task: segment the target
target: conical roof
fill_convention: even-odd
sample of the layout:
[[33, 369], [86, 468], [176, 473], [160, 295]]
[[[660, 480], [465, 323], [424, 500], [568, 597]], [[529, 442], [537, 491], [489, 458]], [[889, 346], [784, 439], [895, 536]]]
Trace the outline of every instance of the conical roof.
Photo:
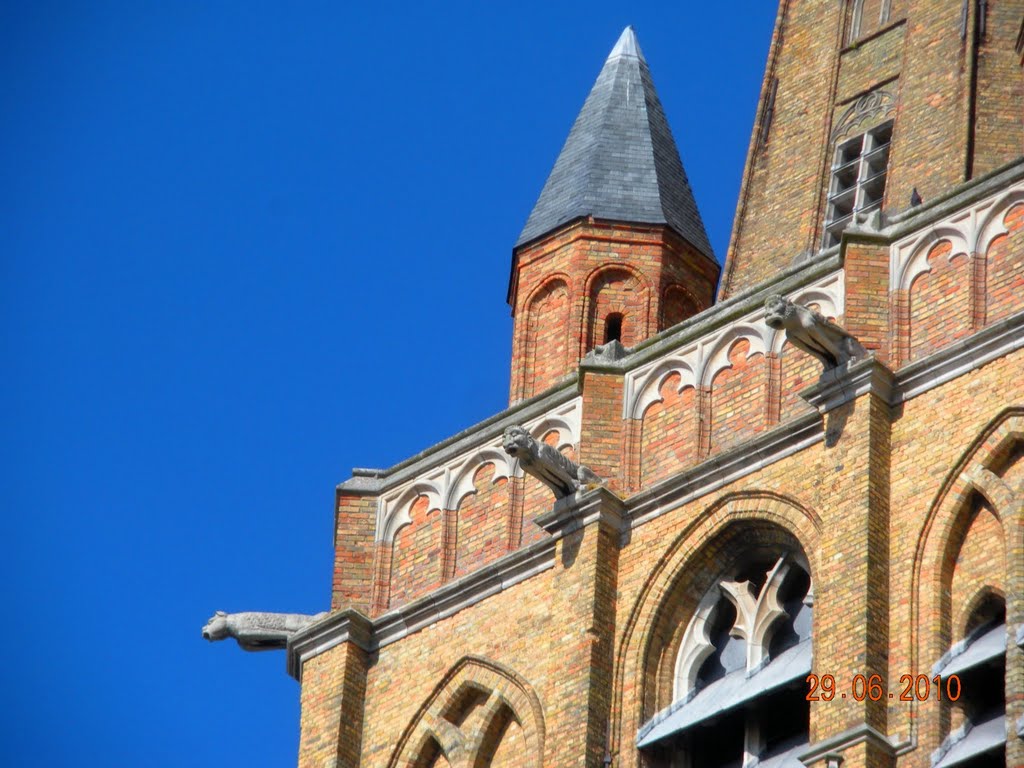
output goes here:
[[668, 224], [706, 256], [713, 258], [713, 253], [649, 70], [632, 27], [626, 28], [611, 52], [575, 122], [542, 191], [516, 243], [517, 248], [580, 216], [592, 216], [598, 219], [632, 223]]

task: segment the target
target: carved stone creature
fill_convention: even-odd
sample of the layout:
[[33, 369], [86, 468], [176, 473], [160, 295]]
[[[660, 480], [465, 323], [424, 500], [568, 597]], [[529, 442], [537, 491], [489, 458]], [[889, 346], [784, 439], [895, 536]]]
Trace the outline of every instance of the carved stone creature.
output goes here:
[[778, 295], [772, 295], [765, 302], [765, 323], [775, 330], [785, 330], [788, 341], [821, 361], [826, 370], [836, 367], [866, 356], [867, 352], [859, 342], [841, 327], [829, 321], [818, 312]]
[[245, 612], [230, 614], [217, 610], [202, 629], [202, 636], [210, 642], [233, 637], [241, 648], [248, 651], [273, 650], [285, 648], [289, 637], [309, 625], [327, 615], [326, 611], [315, 615], [257, 612]]
[[594, 484], [602, 484], [601, 479], [589, 469], [570, 460], [553, 447], [537, 440], [521, 426], [510, 426], [504, 431], [503, 448], [512, 457], [517, 459], [525, 472], [537, 478], [551, 489], [558, 499], [568, 497], [584, 486]]

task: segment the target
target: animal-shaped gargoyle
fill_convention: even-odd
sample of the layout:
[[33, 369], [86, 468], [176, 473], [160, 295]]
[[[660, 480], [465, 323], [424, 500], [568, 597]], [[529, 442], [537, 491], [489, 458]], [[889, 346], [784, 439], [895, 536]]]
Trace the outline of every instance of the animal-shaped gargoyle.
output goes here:
[[558, 499], [568, 497], [584, 486], [604, 484], [600, 478], [589, 469], [570, 460], [553, 447], [537, 440], [521, 426], [510, 426], [504, 431], [503, 443], [504, 451], [517, 460], [525, 472], [537, 478], [551, 489]]
[[326, 611], [315, 615], [257, 612], [245, 612], [230, 614], [217, 610], [202, 630], [203, 637], [211, 642], [233, 637], [241, 648], [248, 651], [272, 650], [285, 648], [289, 637], [327, 615]]
[[829, 321], [817, 311], [795, 303], [779, 295], [772, 295], [765, 300], [765, 323], [775, 330], [785, 330], [788, 341], [821, 361], [826, 371], [867, 355], [866, 350], [855, 338], [838, 325]]

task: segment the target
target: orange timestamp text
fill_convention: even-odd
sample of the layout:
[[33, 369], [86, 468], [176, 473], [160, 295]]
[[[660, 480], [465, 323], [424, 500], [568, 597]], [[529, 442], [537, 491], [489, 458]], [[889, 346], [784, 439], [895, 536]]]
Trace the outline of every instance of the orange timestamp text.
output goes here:
[[925, 675], [902, 675], [899, 679], [901, 691], [888, 691], [881, 676], [876, 674], [869, 676], [859, 674], [853, 676], [845, 690], [837, 684], [835, 677], [829, 674], [820, 675], [809, 674], [806, 679], [809, 689], [805, 699], [809, 701], [831, 701], [837, 698], [844, 699], [850, 698], [860, 702], [866, 700], [877, 701], [885, 699], [904, 701], [925, 701], [931, 699], [955, 702], [960, 698], [962, 690], [959, 677], [955, 674], [945, 677], [938, 675], [931, 678]]

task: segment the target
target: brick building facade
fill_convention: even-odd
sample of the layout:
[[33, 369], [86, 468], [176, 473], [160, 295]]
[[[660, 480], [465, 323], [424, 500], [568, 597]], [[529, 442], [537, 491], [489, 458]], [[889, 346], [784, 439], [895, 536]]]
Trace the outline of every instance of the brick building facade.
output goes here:
[[[927, 768], [1024, 764], [1024, 16], [1024, 0], [781, 0], [729, 249], [720, 275], [649, 71], [632, 30], [626, 30], [609, 56], [514, 249], [509, 296], [515, 323], [509, 409], [388, 470], [358, 470], [337, 489], [333, 612], [288, 640], [288, 669], [301, 683], [300, 767], [786, 766]], [[824, 372], [821, 363], [765, 323], [765, 298], [777, 294], [817, 310], [852, 334], [870, 354]], [[512, 424], [590, 468], [604, 481], [560, 501], [502, 448], [502, 433]]]

